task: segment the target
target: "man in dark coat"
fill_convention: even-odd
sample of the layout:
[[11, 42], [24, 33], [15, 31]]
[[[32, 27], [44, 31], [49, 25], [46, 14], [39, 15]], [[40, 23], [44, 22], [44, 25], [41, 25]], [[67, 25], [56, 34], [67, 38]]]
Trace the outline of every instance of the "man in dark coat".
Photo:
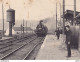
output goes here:
[[66, 38], [66, 42], [67, 46], [68, 56], [66, 57], [71, 57], [71, 34], [70, 27], [68, 26], [66, 26], [66, 32], [65, 30]]
[[60, 36], [60, 31], [58, 27], [56, 31], [55, 30], [57, 38], [58, 40]]

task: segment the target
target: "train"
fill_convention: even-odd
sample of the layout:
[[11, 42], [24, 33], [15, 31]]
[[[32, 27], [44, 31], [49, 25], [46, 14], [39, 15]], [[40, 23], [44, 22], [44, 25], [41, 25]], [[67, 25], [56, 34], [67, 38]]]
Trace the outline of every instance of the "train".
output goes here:
[[37, 26], [35, 32], [38, 37], [45, 37], [47, 35], [48, 29], [43, 23], [42, 19]]

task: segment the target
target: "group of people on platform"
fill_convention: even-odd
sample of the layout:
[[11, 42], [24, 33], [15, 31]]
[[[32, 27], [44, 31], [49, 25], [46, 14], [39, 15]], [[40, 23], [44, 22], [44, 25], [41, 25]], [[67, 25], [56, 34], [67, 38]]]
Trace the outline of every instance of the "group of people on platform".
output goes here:
[[[68, 54], [67, 57], [71, 57], [71, 33], [70, 26], [68, 25], [66, 26], [65, 27], [64, 34], [66, 35], [66, 39], [65, 44], [66, 42]], [[61, 33], [62, 35], [62, 29], [61, 31], [58, 27], [57, 30], [55, 30], [57, 38], [58, 40], [60, 36]]]

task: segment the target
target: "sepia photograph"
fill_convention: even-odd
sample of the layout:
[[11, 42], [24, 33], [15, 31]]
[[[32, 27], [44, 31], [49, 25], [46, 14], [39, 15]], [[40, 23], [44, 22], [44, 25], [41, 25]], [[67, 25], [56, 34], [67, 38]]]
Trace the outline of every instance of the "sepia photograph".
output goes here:
[[[80, 24], [80, 0], [0, 0], [0, 60], [2, 60], [1, 62], [10, 62], [9, 60], [79, 60], [80, 58]], [[69, 61], [71, 62], [78, 62], [80, 61]], [[65, 62], [66, 61], [61, 61], [61, 62]], [[2, 61], [4, 60], [8, 60], [6, 61]]]

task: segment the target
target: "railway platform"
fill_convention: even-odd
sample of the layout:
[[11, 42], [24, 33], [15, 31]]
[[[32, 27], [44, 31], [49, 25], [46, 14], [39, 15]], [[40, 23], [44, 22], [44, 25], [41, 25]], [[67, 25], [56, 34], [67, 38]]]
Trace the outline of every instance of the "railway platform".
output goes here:
[[66, 45], [64, 44], [63, 39], [61, 36], [59, 40], [58, 41], [55, 35], [47, 35], [42, 46], [41, 47], [37, 55], [35, 60], [79, 60], [80, 58], [80, 54], [78, 50], [74, 49], [71, 50], [72, 54], [72, 58], [71, 56], [70, 58], [66, 57], [67, 55]]

